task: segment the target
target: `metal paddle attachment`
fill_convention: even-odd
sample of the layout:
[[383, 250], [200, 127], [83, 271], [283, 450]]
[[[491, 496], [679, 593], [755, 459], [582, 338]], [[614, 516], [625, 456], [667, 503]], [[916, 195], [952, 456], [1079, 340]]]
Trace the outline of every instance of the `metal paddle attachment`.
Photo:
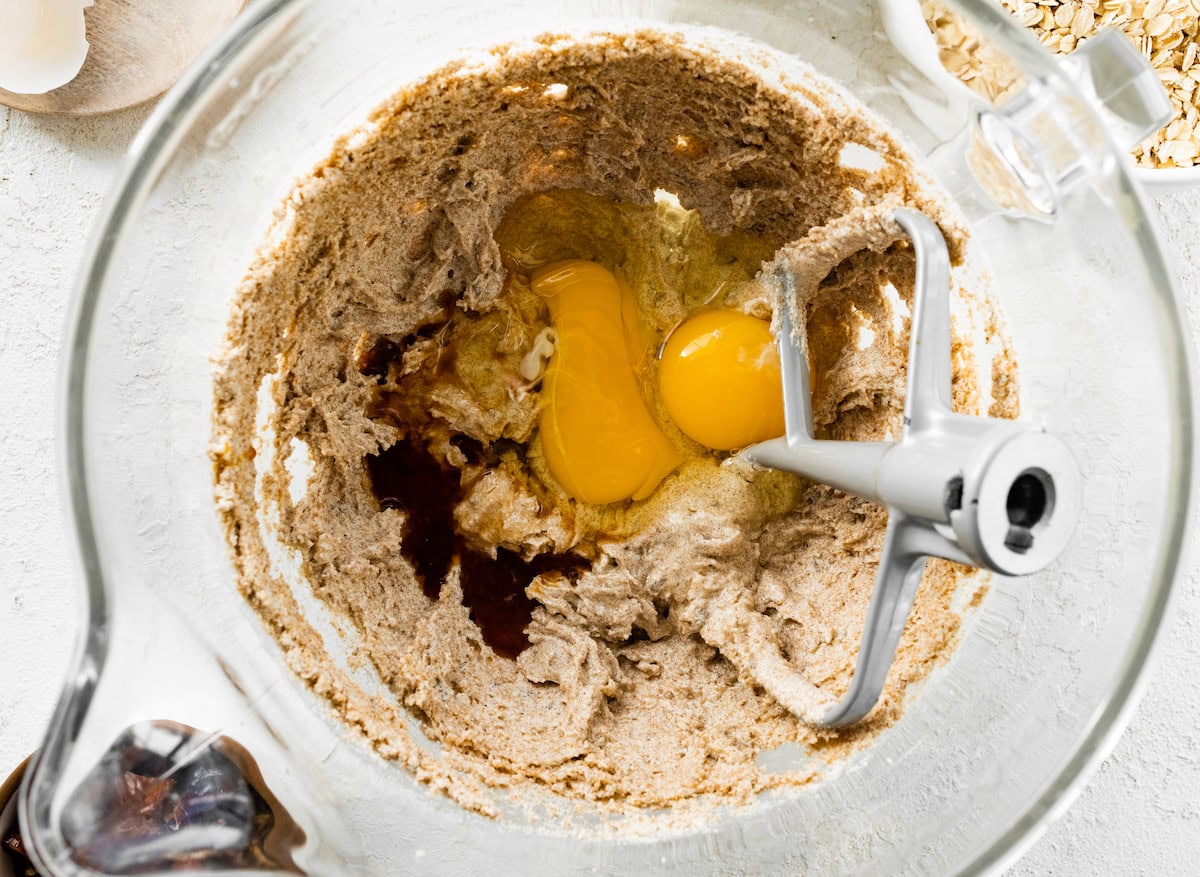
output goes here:
[[1079, 512], [1080, 476], [1077, 463], [1065, 443], [1035, 424], [953, 413], [951, 403], [950, 273], [947, 246], [937, 225], [917, 210], [897, 209], [895, 220], [912, 241], [917, 262], [902, 434], [898, 442], [817, 441], [813, 435], [810, 377], [806, 349], [794, 335], [789, 303], [795, 300], [795, 280], [785, 269], [780, 276], [785, 296], [779, 335], [787, 436], [750, 446], [744, 453], [755, 463], [795, 473], [887, 506], [889, 519], [852, 683], [845, 697], [805, 720], [826, 727], [843, 727], [864, 718], [878, 700], [905, 625], [928, 556], [940, 557], [1006, 575], [1023, 575], [1040, 570], [1055, 560], [1068, 542]]

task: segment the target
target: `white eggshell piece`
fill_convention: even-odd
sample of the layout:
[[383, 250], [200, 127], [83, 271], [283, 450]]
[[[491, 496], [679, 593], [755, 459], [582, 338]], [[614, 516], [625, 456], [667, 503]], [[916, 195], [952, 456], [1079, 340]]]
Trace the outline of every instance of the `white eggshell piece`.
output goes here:
[[0, 0], [0, 84], [0, 88], [19, 94], [41, 94], [62, 86], [74, 79], [82, 67], [89, 48], [85, 32], [84, 8], [92, 5], [93, 0]]

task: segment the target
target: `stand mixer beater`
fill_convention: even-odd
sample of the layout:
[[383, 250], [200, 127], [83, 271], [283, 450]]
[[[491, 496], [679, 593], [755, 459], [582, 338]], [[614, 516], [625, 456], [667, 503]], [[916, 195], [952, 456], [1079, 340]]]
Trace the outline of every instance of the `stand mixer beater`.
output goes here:
[[1034, 424], [953, 413], [951, 406], [950, 259], [939, 227], [921, 212], [899, 207], [891, 221], [909, 236], [917, 258], [902, 434], [898, 442], [827, 441], [814, 438], [807, 344], [795, 330], [796, 276], [784, 266], [776, 269], [783, 300], [778, 312], [778, 343], [781, 357], [786, 435], [748, 447], [742, 454], [758, 465], [786, 470], [887, 506], [889, 519], [851, 687], [841, 700], [817, 688], [795, 671], [781, 668], [787, 682], [771, 693], [807, 723], [833, 728], [854, 724], [866, 716], [879, 698], [928, 557], [940, 557], [1005, 575], [1026, 575], [1052, 564], [1067, 545], [1080, 512], [1080, 468], [1064, 442]]

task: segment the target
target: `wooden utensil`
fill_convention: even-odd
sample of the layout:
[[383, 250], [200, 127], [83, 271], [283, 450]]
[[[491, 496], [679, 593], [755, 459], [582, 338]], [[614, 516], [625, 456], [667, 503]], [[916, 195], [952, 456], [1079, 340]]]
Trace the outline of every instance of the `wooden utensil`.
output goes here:
[[29, 95], [16, 94], [0, 89], [0, 103], [28, 112], [76, 115], [92, 115], [126, 108], [156, 97], [172, 85], [182, 72], [239, 12], [247, 0], [97, 0], [85, 12], [90, 49], [79, 75], [69, 83], [44, 94]]

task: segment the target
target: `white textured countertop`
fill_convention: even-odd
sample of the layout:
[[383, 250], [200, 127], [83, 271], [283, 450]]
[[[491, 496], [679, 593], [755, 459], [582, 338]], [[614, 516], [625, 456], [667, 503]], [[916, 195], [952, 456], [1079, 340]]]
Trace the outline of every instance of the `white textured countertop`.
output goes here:
[[[94, 120], [37, 118], [0, 108], [0, 441], [0, 780], [38, 744], [74, 644], [78, 608], [59, 486], [55, 440], [56, 388], [65, 315], [87, 236], [125, 148], [147, 113], [144, 108]], [[1145, 695], [1127, 732], [1072, 806], [1010, 873], [1022, 875], [1067, 874], [1173, 875], [1200, 871], [1200, 563], [1189, 562], [1179, 578], [1173, 616], [1147, 680]], [[1194, 338], [1200, 334], [1200, 189], [1155, 198], [1165, 238], [1176, 264]]]

